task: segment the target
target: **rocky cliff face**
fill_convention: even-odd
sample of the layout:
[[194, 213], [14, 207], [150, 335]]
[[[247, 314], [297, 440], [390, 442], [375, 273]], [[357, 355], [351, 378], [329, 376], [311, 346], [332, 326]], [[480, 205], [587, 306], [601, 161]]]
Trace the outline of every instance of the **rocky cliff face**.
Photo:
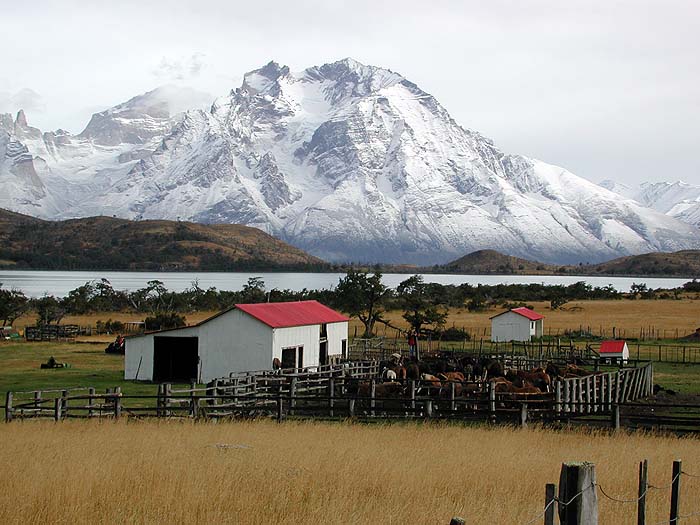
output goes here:
[[[33, 213], [49, 218], [104, 214], [130, 218], [161, 218], [213, 223], [237, 223], [256, 226], [326, 259], [427, 263], [443, 262], [478, 249], [490, 248], [513, 255], [553, 262], [594, 262], [623, 254], [700, 247], [700, 231], [544, 162], [501, 152], [490, 140], [457, 124], [434, 98], [398, 74], [348, 59], [295, 73], [273, 62], [244, 76], [242, 86], [214, 102], [209, 110], [193, 110], [175, 115], [147, 94], [94, 116], [84, 133], [74, 138], [57, 133], [28, 147], [35, 159], [46, 149], [46, 168], [36, 176], [45, 186], [46, 197], [35, 201]], [[19, 211], [29, 211], [16, 197], [5, 197], [0, 205]]]

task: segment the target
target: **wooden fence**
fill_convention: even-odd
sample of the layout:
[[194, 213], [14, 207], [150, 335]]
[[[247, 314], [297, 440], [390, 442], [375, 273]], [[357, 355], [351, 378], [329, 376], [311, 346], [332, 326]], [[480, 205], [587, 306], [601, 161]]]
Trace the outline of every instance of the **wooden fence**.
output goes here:
[[[378, 362], [357, 362], [303, 370], [265, 371], [232, 374], [204, 385], [193, 384], [186, 388], [161, 383], [156, 395], [125, 395], [118, 387], [99, 394], [92, 388], [15, 392], [7, 393], [4, 419], [49, 418], [55, 419], [105, 417], [175, 417], [198, 418], [271, 417], [281, 420], [287, 417], [381, 419], [401, 419], [428, 418], [513, 424], [525, 426], [530, 422], [580, 424], [604, 426], [665, 426], [664, 419], [653, 413], [636, 417], [637, 401], [651, 394], [652, 365], [557, 381], [552, 393], [519, 394], [497, 391], [494, 381], [448, 381], [437, 384], [433, 381], [412, 380], [401, 383], [382, 383], [378, 378], [380, 371]], [[700, 420], [693, 411], [700, 407], [684, 407], [684, 414], [675, 414], [669, 424], [683, 425], [684, 431], [700, 427]]]

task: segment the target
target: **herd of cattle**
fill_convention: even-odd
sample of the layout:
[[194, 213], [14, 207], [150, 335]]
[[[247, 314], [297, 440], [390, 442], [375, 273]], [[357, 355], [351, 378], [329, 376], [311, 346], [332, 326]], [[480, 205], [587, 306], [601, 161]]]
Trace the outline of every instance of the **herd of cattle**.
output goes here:
[[[491, 382], [496, 393], [525, 394], [539, 394], [551, 392], [553, 383], [558, 378], [582, 377], [594, 374], [573, 364], [558, 366], [552, 363], [528, 371], [512, 368], [506, 368], [501, 360], [486, 357], [478, 359], [467, 357], [458, 359], [448, 358], [404, 362], [399, 354], [395, 354], [390, 361], [381, 362], [382, 378], [374, 383], [374, 395], [378, 398], [388, 398], [403, 397], [407, 394], [411, 381], [415, 381], [416, 395], [428, 395], [432, 397], [471, 397], [485, 392]], [[350, 385], [350, 393], [356, 394], [360, 397], [369, 397], [371, 393], [372, 381], [360, 380]]]

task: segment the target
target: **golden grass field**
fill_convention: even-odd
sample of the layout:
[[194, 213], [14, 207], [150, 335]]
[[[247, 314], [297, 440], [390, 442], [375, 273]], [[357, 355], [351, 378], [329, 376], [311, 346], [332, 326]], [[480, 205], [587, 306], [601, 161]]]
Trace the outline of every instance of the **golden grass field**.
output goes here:
[[[296, 524], [356, 523], [389, 524], [446, 524], [457, 514], [469, 524], [508, 524], [541, 523], [545, 482], [558, 483], [561, 462], [587, 460], [597, 465], [598, 483], [610, 494], [623, 499], [636, 497], [638, 461], [648, 458], [650, 483], [659, 487], [670, 482], [672, 460], [682, 458], [684, 472], [700, 473], [700, 440], [635, 434], [628, 435], [421, 424], [377, 425], [253, 421], [232, 423], [72, 421], [57, 424], [50, 422], [17, 422], [0, 426], [0, 523], [181, 523]], [[600, 524], [636, 524], [635, 504], [614, 503], [600, 497]], [[648, 524], [668, 519], [669, 491], [649, 491], [647, 509]], [[681, 514], [700, 510], [700, 479], [682, 478]], [[699, 523], [697, 517], [683, 523]]]
[[[700, 325], [700, 299], [685, 298], [680, 300], [601, 300], [579, 301], [568, 303], [561, 310], [550, 310], [548, 302], [530, 302], [535, 310], [545, 315], [545, 333], [554, 335], [569, 330], [577, 330], [581, 327], [589, 327], [597, 335], [602, 328], [610, 337], [613, 326], [617, 328], [619, 334], [624, 337], [638, 337], [641, 328], [647, 329], [651, 326], [661, 331], [662, 338], [674, 338], [677, 332], [679, 336], [690, 334]], [[466, 309], [451, 308], [446, 326], [464, 327], [473, 334], [485, 337], [490, 336], [490, 317], [502, 311], [502, 308], [493, 308], [480, 312], [470, 312]], [[146, 316], [141, 313], [105, 312], [79, 316], [68, 316], [61, 322], [85, 325], [93, 325], [99, 320], [141, 321]], [[218, 313], [213, 311], [192, 312], [186, 315], [188, 324], [192, 324]], [[400, 311], [390, 311], [386, 316], [395, 327], [408, 328], [407, 324], [402, 318]], [[36, 316], [28, 315], [19, 319], [14, 325], [21, 327], [34, 324]], [[350, 322], [350, 334], [354, 334], [356, 326], [358, 335], [362, 334], [362, 326], [356, 318]], [[393, 337], [394, 331], [388, 328], [385, 335]], [[377, 325], [380, 336], [384, 329], [383, 325]]]

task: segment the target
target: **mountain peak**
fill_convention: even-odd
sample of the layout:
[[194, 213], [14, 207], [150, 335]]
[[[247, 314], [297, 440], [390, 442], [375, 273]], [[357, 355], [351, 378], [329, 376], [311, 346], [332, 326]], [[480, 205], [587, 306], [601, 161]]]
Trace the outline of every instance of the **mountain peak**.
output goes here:
[[289, 67], [281, 65], [274, 61], [271, 61], [263, 67], [249, 72], [244, 75], [243, 88], [254, 93], [267, 93], [274, 87], [278, 85], [278, 80], [283, 77], [289, 74]]
[[27, 128], [28, 126], [27, 119], [25, 113], [23, 109], [20, 109], [17, 114], [16, 117], [15, 122], [15, 126], [23, 128]]

